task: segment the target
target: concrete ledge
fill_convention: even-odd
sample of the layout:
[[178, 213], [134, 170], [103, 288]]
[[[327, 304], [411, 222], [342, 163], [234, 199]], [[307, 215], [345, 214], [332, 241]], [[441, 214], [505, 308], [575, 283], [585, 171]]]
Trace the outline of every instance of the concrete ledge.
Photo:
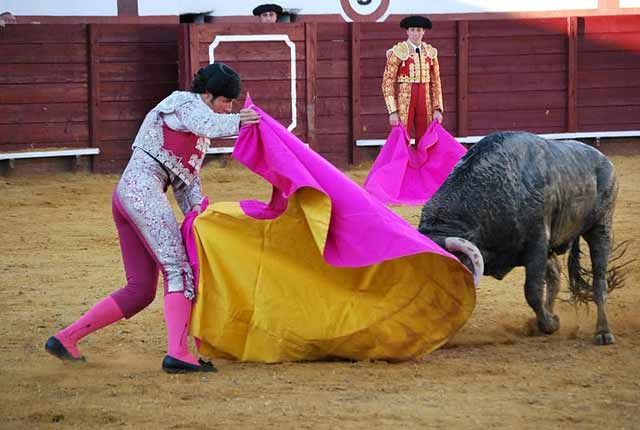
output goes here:
[[11, 174], [16, 174], [16, 170], [20, 170], [23, 173], [28, 172], [29, 174], [52, 173], [58, 171], [68, 171], [91, 170], [91, 159], [84, 157], [88, 156], [100, 154], [99, 148], [79, 148], [77, 149], [70, 149], [35, 151], [7, 152], [0, 152], [0, 175], [5, 176]]
[[79, 148], [81, 149], [61, 150], [38, 151], [20, 152], [0, 152], [0, 160], [10, 160], [30, 158], [39, 158], [56, 157], [73, 156], [92, 155], [96, 155], [100, 153], [99, 148]]
[[234, 151], [234, 147], [211, 147], [207, 149], [207, 154], [230, 154]]

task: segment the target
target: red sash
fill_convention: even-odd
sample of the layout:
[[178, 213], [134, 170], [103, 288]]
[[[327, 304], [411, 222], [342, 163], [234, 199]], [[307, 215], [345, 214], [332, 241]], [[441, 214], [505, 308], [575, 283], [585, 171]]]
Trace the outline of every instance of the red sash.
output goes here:
[[163, 138], [164, 136], [163, 148], [171, 153], [180, 160], [181, 164], [192, 174], [196, 174], [197, 172], [196, 168], [189, 162], [194, 154], [198, 160], [197, 166], [204, 156], [203, 152], [197, 148], [196, 144], [199, 137], [190, 132], [181, 132], [173, 130], [163, 123]]

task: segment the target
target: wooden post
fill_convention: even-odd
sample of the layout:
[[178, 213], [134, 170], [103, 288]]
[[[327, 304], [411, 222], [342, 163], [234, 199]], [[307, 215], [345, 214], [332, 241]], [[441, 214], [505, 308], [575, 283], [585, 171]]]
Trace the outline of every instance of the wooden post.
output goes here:
[[457, 46], [458, 50], [457, 55], [458, 62], [457, 85], [457, 135], [462, 137], [468, 135], [468, 81], [469, 59], [469, 25], [468, 21], [457, 21]]
[[567, 64], [567, 132], [576, 132], [578, 128], [577, 97], [578, 59], [578, 17], [567, 17], [567, 35], [568, 41]]
[[89, 147], [99, 147], [100, 143], [99, 132], [100, 127], [99, 125], [100, 83], [98, 71], [98, 64], [99, 60], [98, 55], [99, 24], [87, 24], [87, 41], [88, 47], [87, 51], [88, 75], [88, 91], [89, 131]]
[[317, 23], [305, 23], [305, 50], [306, 100], [307, 138], [307, 142], [313, 150], [317, 151], [316, 130], [316, 125], [315, 121], [316, 113], [317, 87]]
[[361, 24], [356, 22], [350, 23], [351, 37], [351, 115], [352, 119], [351, 128], [351, 139], [349, 149], [349, 162], [354, 164], [354, 151], [355, 141], [361, 137], [362, 130], [361, 119], [361, 105], [360, 96], [361, 92], [360, 77], [361, 77], [360, 54]]
[[190, 83], [192, 76], [190, 68], [191, 66], [191, 58], [190, 41], [189, 24], [180, 24], [179, 49], [179, 79], [178, 84], [180, 90], [188, 90], [190, 87]]
[[189, 84], [193, 76], [200, 68], [199, 48], [200, 40], [198, 28], [198, 24], [188, 24], [189, 53], [189, 69], [187, 75]]

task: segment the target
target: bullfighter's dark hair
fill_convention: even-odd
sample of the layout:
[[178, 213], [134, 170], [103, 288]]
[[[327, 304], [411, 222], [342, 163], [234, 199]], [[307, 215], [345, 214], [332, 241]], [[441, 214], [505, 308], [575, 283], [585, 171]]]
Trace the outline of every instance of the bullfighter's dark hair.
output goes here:
[[195, 93], [203, 93], [207, 92], [215, 97], [222, 96], [232, 99], [236, 99], [240, 92], [241, 81], [238, 73], [229, 66], [223, 63], [214, 63], [200, 69], [194, 76], [191, 87], [191, 91]]

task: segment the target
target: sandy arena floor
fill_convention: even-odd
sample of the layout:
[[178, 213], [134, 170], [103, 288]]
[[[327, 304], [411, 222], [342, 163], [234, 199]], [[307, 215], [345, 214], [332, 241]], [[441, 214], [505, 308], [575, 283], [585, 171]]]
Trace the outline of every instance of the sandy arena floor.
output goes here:
[[[147, 429], [256, 429], [483, 428], [543, 429], [564, 428], [597, 429], [631, 429], [640, 427], [640, 261], [631, 268], [626, 287], [610, 296], [607, 313], [618, 343], [604, 348], [592, 345], [596, 308], [575, 307], [562, 303], [557, 308], [562, 322], [559, 333], [543, 337], [530, 328], [533, 315], [523, 296], [523, 270], [516, 270], [501, 282], [483, 277], [473, 317], [450, 344], [430, 355], [406, 363], [366, 362], [330, 362], [269, 365], [219, 361], [220, 374], [167, 376], [159, 368], [166, 347], [161, 294], [150, 308], [128, 321], [118, 323], [86, 338], [79, 346], [90, 362], [80, 365], [64, 364], [43, 352], [44, 341], [57, 330], [76, 319], [96, 301], [122, 286], [124, 279], [117, 238], [110, 210], [111, 194], [118, 177], [81, 174], [62, 174], [45, 176], [0, 178], [1, 233], [0, 290], [2, 295], [0, 384], [0, 428]], [[621, 184], [614, 229], [618, 239], [632, 239], [628, 257], [640, 259], [640, 187], [640, 156], [614, 157]], [[210, 163], [204, 170], [204, 189], [213, 200], [268, 199], [269, 186], [237, 164], [222, 169]], [[404, 218], [417, 225], [419, 208], [395, 208]], [[356, 169], [348, 173], [361, 184], [368, 170]]]

